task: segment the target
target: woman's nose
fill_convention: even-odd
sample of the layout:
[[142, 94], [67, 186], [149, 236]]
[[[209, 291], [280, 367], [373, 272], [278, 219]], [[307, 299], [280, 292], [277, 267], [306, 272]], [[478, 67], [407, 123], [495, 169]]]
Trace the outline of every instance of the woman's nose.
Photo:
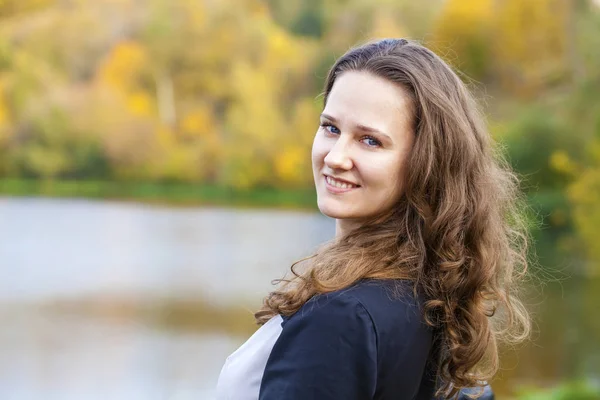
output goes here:
[[351, 158], [349, 144], [340, 138], [339, 138], [330, 150], [324, 159], [324, 163], [331, 169], [341, 169], [348, 170], [352, 169], [353, 165], [352, 156]]

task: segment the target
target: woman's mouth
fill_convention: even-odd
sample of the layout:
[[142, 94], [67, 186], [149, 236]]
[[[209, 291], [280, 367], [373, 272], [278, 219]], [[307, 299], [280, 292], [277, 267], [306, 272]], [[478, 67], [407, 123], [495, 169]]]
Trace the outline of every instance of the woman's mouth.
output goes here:
[[359, 185], [352, 184], [347, 182], [341, 181], [326, 175], [324, 175], [327, 190], [333, 193], [342, 193], [347, 192], [360, 187]]

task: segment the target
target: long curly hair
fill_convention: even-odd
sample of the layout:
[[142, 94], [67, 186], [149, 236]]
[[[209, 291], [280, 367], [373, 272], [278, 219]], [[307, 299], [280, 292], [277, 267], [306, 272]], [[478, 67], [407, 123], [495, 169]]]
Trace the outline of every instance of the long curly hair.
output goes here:
[[438, 396], [455, 397], [461, 388], [481, 386], [492, 378], [498, 370], [498, 344], [500, 340], [512, 343], [522, 341], [528, 336], [530, 328], [529, 316], [518, 296], [518, 288], [527, 271], [527, 228], [524, 203], [518, 188], [518, 180], [492, 141], [474, 98], [458, 76], [440, 57], [416, 42], [403, 39], [386, 39], [353, 48], [336, 61], [329, 72], [324, 89], [325, 105], [336, 78], [347, 71], [365, 71], [401, 86], [411, 96], [415, 142], [407, 163], [403, 195], [390, 212], [324, 244], [315, 254], [292, 264], [292, 278], [277, 279], [279, 286], [266, 297], [262, 307], [254, 316], [260, 326], [276, 314], [291, 315], [313, 296], [345, 288], [363, 279], [407, 279], [414, 282], [414, 292], [424, 296], [423, 310], [425, 322], [436, 332]]

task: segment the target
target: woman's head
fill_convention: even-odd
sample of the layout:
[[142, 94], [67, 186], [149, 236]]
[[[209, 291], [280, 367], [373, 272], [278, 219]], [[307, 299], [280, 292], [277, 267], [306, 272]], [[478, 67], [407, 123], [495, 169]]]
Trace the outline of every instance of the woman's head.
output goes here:
[[339, 75], [327, 97], [327, 101], [320, 118], [320, 126], [314, 139], [312, 155], [313, 170], [318, 197], [318, 204], [322, 213], [338, 220], [338, 229], [348, 230], [347, 226], [358, 226], [365, 220], [381, 215], [393, 207], [402, 194], [403, 173], [414, 141], [414, 135], [411, 99], [400, 86], [367, 71], [351, 70]]
[[[461, 387], [477, 385], [493, 376], [498, 367], [497, 341], [502, 339], [518, 341], [526, 337], [529, 327], [527, 314], [515, 294], [516, 281], [526, 270], [526, 232], [516, 178], [500, 155], [496, 153], [477, 106], [464, 84], [446, 63], [425, 47], [407, 40], [386, 39], [351, 49], [331, 67], [325, 86], [323, 114], [313, 147], [313, 169], [320, 211], [343, 222], [342, 233], [301, 265], [306, 268], [298, 273], [292, 265], [294, 277], [267, 297], [263, 308], [255, 315], [260, 324], [276, 313], [291, 315], [315, 294], [342, 289], [364, 278], [381, 279], [411, 279], [417, 292], [425, 298], [423, 305], [425, 320], [436, 330], [439, 349], [438, 372], [445, 385], [441, 389], [449, 394]], [[355, 184], [350, 188], [327, 182], [327, 175]]]
[[[426, 212], [437, 204], [423, 204], [422, 199], [429, 198], [432, 203], [439, 199], [426, 195], [427, 191], [436, 192], [457, 183], [455, 180], [468, 179], [469, 169], [485, 159], [487, 133], [479, 126], [480, 120], [475, 106], [461, 81], [445, 62], [425, 47], [403, 39], [386, 39], [353, 49], [338, 59], [331, 69], [325, 83], [324, 104], [320, 127], [315, 137], [313, 148], [313, 170], [320, 209], [325, 215], [350, 222], [346, 225], [355, 227], [368, 220], [388, 213], [398, 202], [403, 194], [413, 197]], [[352, 183], [341, 190], [331, 187], [328, 176]]]

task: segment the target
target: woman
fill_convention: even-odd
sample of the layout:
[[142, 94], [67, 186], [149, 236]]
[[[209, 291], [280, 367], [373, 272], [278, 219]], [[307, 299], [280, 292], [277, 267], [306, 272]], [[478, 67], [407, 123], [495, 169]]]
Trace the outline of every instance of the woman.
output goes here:
[[327, 78], [324, 95], [324, 108], [312, 151], [313, 170], [320, 212], [336, 220], [336, 237], [313, 256], [292, 266], [293, 279], [280, 280], [282, 285], [266, 297], [262, 309], [254, 315], [261, 328], [225, 362], [217, 387], [218, 399], [304, 400], [309, 399], [425, 399], [462, 397], [466, 391], [492, 398], [488, 387], [481, 389], [498, 369], [497, 341], [521, 341], [528, 335], [529, 317], [514, 294], [516, 281], [526, 270], [524, 227], [515, 177], [493, 152], [491, 141], [471, 96], [459, 78], [438, 56], [419, 44], [403, 39], [385, 39], [350, 50], [333, 65]]

